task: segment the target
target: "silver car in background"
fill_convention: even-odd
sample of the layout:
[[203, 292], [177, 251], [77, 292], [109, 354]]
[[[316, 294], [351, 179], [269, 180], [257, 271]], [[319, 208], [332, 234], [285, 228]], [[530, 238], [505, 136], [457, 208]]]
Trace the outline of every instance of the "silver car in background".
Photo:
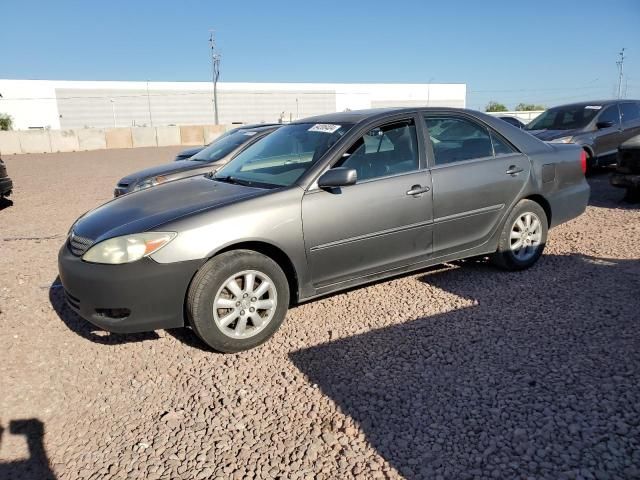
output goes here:
[[213, 175], [193, 177], [118, 198], [78, 218], [59, 254], [59, 273], [68, 304], [85, 319], [111, 332], [131, 332], [190, 325], [204, 342], [218, 351], [233, 352], [255, 347], [275, 333], [291, 305], [348, 288], [455, 259], [487, 255], [504, 270], [525, 270], [541, 257], [549, 229], [578, 216], [585, 210], [589, 198], [584, 150], [573, 144], [550, 145], [498, 119], [470, 110], [437, 108], [390, 108], [323, 115], [288, 124], [248, 147]]
[[123, 178], [118, 182], [114, 190], [115, 197], [128, 193], [145, 189], [162, 183], [192, 176], [201, 175], [215, 171], [250, 145], [277, 129], [280, 125], [269, 125], [267, 126], [255, 126], [239, 128], [225, 134], [186, 160], [176, 161], [160, 165], [139, 171]]

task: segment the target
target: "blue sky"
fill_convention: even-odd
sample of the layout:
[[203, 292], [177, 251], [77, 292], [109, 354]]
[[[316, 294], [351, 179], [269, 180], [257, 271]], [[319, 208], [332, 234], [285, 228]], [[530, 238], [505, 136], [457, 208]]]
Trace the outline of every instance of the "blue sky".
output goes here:
[[67, 80], [210, 80], [208, 30], [215, 27], [222, 57], [222, 81], [268, 82], [326, 82], [467, 83], [469, 107], [482, 108], [490, 99], [512, 106], [522, 101], [551, 105], [568, 101], [612, 97], [617, 80], [616, 57], [621, 47], [627, 47], [625, 64], [628, 98], [640, 98], [640, 0], [526, 1], [408, 1], [350, 0], [246, 1], [129, 1], [112, 0], [104, 2], [56, 1], [6, 1], [0, 12], [0, 78], [62, 79]]

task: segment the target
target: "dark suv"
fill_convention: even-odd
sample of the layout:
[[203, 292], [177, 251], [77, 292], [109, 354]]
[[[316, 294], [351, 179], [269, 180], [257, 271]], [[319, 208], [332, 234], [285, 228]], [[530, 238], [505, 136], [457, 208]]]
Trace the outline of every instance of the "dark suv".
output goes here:
[[618, 146], [622, 143], [640, 133], [640, 101], [634, 100], [609, 100], [584, 102], [554, 107], [547, 110], [527, 125], [524, 129], [544, 141], [555, 143], [574, 143], [582, 146], [587, 154], [587, 167], [591, 168], [615, 163]]

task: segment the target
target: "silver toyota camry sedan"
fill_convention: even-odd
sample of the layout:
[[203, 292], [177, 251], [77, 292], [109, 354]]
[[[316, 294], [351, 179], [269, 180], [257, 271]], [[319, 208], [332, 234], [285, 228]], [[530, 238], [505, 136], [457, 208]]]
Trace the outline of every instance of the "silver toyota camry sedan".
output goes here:
[[542, 254], [549, 229], [583, 213], [590, 193], [584, 175], [586, 157], [582, 148], [568, 144], [547, 144], [497, 118], [464, 109], [392, 108], [331, 114], [307, 119], [284, 126], [250, 146], [214, 174], [180, 180], [119, 197], [82, 216], [74, 224], [59, 254], [59, 272], [69, 305], [85, 319], [111, 332], [131, 332], [190, 325], [204, 342], [218, 351], [233, 352], [255, 347], [273, 335], [283, 321], [290, 305], [368, 282], [464, 257], [488, 256], [501, 268], [518, 271], [532, 266]]

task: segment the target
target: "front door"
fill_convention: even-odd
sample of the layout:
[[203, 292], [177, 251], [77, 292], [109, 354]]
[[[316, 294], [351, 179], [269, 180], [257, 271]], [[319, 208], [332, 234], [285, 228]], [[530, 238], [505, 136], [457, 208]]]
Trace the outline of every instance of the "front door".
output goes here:
[[640, 134], [640, 102], [625, 102], [620, 104], [621, 118], [623, 132], [623, 136], [621, 139], [621, 143], [626, 141], [639, 134]]
[[466, 117], [449, 114], [431, 114], [424, 117], [433, 151], [434, 163], [432, 167], [434, 230], [434, 256], [439, 257], [480, 246], [487, 241], [524, 187], [530, 173], [530, 160], [519, 152], [504, 139], [484, 125]]
[[411, 118], [379, 126], [370, 130], [357, 140], [333, 166], [355, 169], [358, 177], [356, 184], [331, 190], [313, 189], [305, 194], [302, 201], [302, 213], [305, 247], [312, 274], [314, 286], [319, 289], [369, 275], [418, 262], [431, 254], [432, 228], [431, 178], [417, 140], [415, 121]]
[[617, 103], [607, 107], [600, 113], [595, 123], [607, 121], [612, 122], [612, 126], [599, 129], [595, 133], [595, 139], [594, 143], [595, 151], [595, 156], [602, 158], [615, 154], [623, 136], [621, 126], [619, 109]]

